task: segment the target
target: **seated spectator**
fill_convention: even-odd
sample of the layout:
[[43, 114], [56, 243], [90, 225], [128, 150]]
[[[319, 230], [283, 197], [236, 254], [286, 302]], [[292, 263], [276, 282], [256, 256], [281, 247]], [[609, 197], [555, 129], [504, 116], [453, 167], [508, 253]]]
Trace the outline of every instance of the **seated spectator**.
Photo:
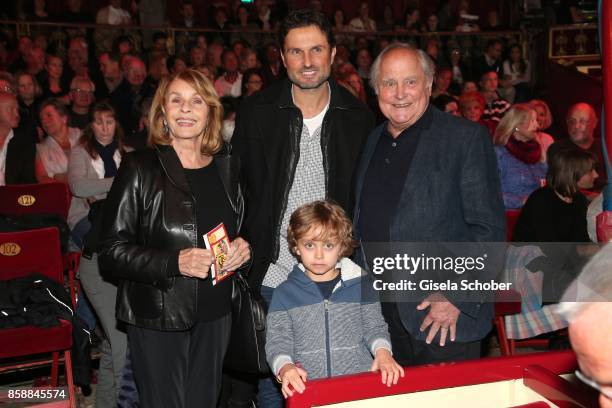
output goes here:
[[5, 71], [0, 71], [0, 93], [8, 93], [16, 97], [17, 95], [17, 84], [14, 77], [9, 73]]
[[366, 104], [368, 103], [365, 87], [362, 80], [356, 70], [354, 69], [349, 70], [338, 78], [338, 84], [346, 88], [349, 92], [363, 103]]
[[475, 79], [480, 79], [487, 72], [493, 71], [499, 75], [502, 71], [502, 65], [501, 58], [503, 49], [502, 42], [498, 39], [492, 39], [487, 42], [486, 48], [484, 53], [476, 58], [472, 65], [473, 73]]
[[215, 89], [219, 97], [228, 96], [237, 97], [241, 96], [242, 79], [242, 75], [238, 70], [238, 59], [235, 53], [231, 50], [225, 50], [222, 55], [223, 67], [225, 71], [224, 74], [217, 78], [214, 84]]
[[412, 6], [405, 11], [403, 20], [398, 23], [395, 28], [396, 31], [404, 33], [417, 34], [421, 31], [420, 14], [418, 7]]
[[49, 21], [50, 17], [49, 13], [47, 9], [47, 4], [46, 0], [34, 0], [29, 4], [31, 4], [31, 8], [27, 13], [26, 19], [30, 21], [38, 21], [42, 22]]
[[149, 63], [148, 74], [143, 85], [146, 89], [156, 90], [161, 80], [169, 75], [167, 67], [167, 62], [166, 57], [162, 56], [158, 56]]
[[544, 101], [536, 99], [529, 101], [529, 106], [537, 112], [538, 130], [536, 135], [536, 139], [542, 148], [542, 161], [547, 162], [547, 153], [549, 146], [553, 144], [554, 140], [552, 136], [544, 132], [544, 130], [548, 129], [552, 123], [552, 115], [548, 106]]
[[166, 63], [167, 69], [170, 75], [178, 74], [184, 71], [188, 68], [187, 63], [187, 59], [180, 55], [171, 55], [166, 59]]
[[357, 51], [355, 60], [358, 73], [361, 78], [365, 82], [369, 81], [370, 75], [370, 71], [373, 60], [370, 51], [366, 48], [362, 48]]
[[[127, 339], [124, 331], [119, 330], [115, 316], [116, 286], [101, 276], [94, 248], [84, 247], [85, 237], [91, 231], [90, 209], [92, 203], [104, 199], [110, 188], [126, 150], [123, 144], [122, 132], [115, 118], [113, 109], [106, 101], [94, 105], [92, 111], [92, 122], [88, 124], [77, 145], [72, 149], [69, 162], [68, 177], [72, 197], [68, 218], [68, 222], [72, 231], [72, 237], [79, 248], [84, 248], [79, 268], [80, 281], [101, 325], [104, 335], [101, 350], [100, 368], [97, 376], [96, 407], [117, 407], [117, 396], [120, 380], [124, 365], [127, 346]], [[102, 213], [99, 209], [97, 216]]]
[[530, 99], [531, 91], [529, 84], [531, 79], [529, 61], [525, 60], [522, 55], [522, 51], [520, 46], [515, 44], [510, 49], [509, 59], [503, 62], [503, 75], [515, 89], [515, 98], [514, 102], [519, 103], [525, 102]]
[[12, 184], [27, 184], [36, 183], [36, 179], [34, 170], [35, 148], [34, 142], [30, 136], [25, 134], [18, 129], [20, 120], [18, 103], [15, 97], [8, 93], [0, 92], [0, 186]]
[[[450, 93], [457, 95], [461, 94], [464, 82], [469, 80], [471, 76], [468, 66], [463, 62], [460, 48], [456, 47], [453, 47], [450, 52], [449, 57], [448, 56], [450, 62], [449, 64], [452, 74], [452, 79], [450, 87], [449, 86]], [[478, 90], [475, 87], [474, 91]]]
[[[92, 15], [84, 8], [82, 0], [67, 0], [67, 9], [63, 15], [63, 21], [73, 23], [93, 23], [94, 20]], [[69, 30], [69, 36], [73, 37], [72, 33]], [[80, 34], [83, 35], [82, 31]]]
[[333, 16], [332, 27], [332, 31], [337, 44], [346, 44], [350, 42], [350, 37], [342, 33], [351, 30], [350, 26], [346, 24], [344, 12], [339, 8], [334, 11]]
[[115, 118], [114, 110], [109, 102], [97, 102], [92, 109], [92, 120], [87, 125], [75, 146], [71, 149], [68, 167], [68, 179], [73, 196], [67, 220], [78, 248], [82, 247], [84, 237], [91, 227], [91, 223], [87, 216], [89, 212], [90, 204], [103, 198], [110, 189], [113, 180], [122, 158], [126, 151], [123, 140], [123, 132]]
[[277, 80], [285, 78], [287, 75], [285, 67], [282, 63], [278, 46], [274, 43], [270, 43], [265, 47], [264, 58], [261, 69], [264, 76], [264, 81], [268, 87]]
[[535, 139], [538, 125], [536, 112], [527, 105], [523, 104], [513, 106], [502, 119], [495, 130], [494, 140], [502, 191], [505, 207], [509, 209], [517, 209], [522, 207], [530, 194], [544, 184], [547, 165], [541, 162], [541, 146]]
[[89, 68], [89, 58], [88, 43], [85, 37], [77, 37], [71, 39], [67, 53], [67, 58], [69, 71], [67, 81], [68, 83], [75, 76], [90, 76], [94, 69]]
[[189, 53], [190, 59], [189, 57], [190, 67], [195, 67], [200, 65], [205, 64], [206, 60], [205, 50], [198, 46], [194, 46], [190, 49]]
[[241, 93], [244, 98], [250, 96], [264, 87], [263, 78], [259, 70], [257, 69], [250, 69], [244, 72], [242, 82], [242, 91]]
[[234, 43], [239, 40], [246, 42], [251, 47], [258, 47], [259, 41], [256, 33], [248, 32], [250, 31], [259, 29], [258, 25], [250, 20], [250, 15], [249, 10], [245, 4], [240, 4], [236, 10], [236, 21], [231, 25], [232, 29], [237, 30], [230, 36], [231, 43]]
[[565, 150], [550, 158], [548, 171], [546, 177], [546, 186], [539, 188], [530, 195], [522, 210], [514, 230], [513, 241], [520, 242], [590, 242], [587, 227], [587, 212], [588, 202], [581, 190], [591, 188], [598, 175], [594, 167], [595, 163], [594, 158], [587, 152], [576, 150]]
[[134, 42], [131, 36], [127, 35], [120, 35], [114, 39], [112, 46], [112, 51], [116, 53], [121, 56], [128, 54], [135, 54], [135, 47]]
[[[476, 82], [469, 80], [468, 81], [464, 81], [462, 88], [462, 93], [474, 92], [478, 92], [478, 87], [476, 83]], [[486, 106], [486, 101], [485, 104]]]
[[107, 52], [100, 55], [99, 59], [100, 71], [102, 75], [101, 81], [96, 84], [96, 99], [102, 99], [109, 98], [111, 93], [113, 93], [119, 86], [123, 80], [123, 74], [120, 65], [120, 59], [119, 54]]
[[423, 32], [435, 33], [439, 31], [440, 31], [439, 25], [439, 21], [437, 16], [434, 12], [427, 17], [426, 23], [423, 28], [424, 28]]
[[40, 109], [40, 121], [47, 136], [43, 141], [36, 146], [37, 151], [36, 155], [35, 170], [36, 177], [39, 183], [60, 182], [67, 183], [68, 163], [71, 149], [77, 144], [82, 132], [76, 128], [70, 128], [68, 125], [68, 111], [65, 105], [59, 100], [55, 98], [49, 98], [42, 103]]
[[230, 29], [230, 25], [225, 8], [223, 6], [219, 6], [214, 8], [210, 22], [208, 27], [217, 31], [210, 32], [208, 38], [209, 43], [218, 43], [227, 48], [230, 44], [230, 32], [223, 32]]
[[486, 21], [483, 27], [483, 31], [501, 31], [505, 30], [505, 29], [499, 20], [499, 15], [496, 9], [488, 10], [487, 14]]
[[90, 106], [95, 100], [94, 94], [95, 92], [95, 85], [88, 77], [78, 76], [72, 80], [69, 95], [71, 103], [71, 107], [69, 117], [69, 127], [77, 128], [83, 130], [88, 124], [90, 120], [89, 113]]
[[168, 34], [162, 31], [157, 31], [153, 33], [152, 40], [152, 47], [150, 51], [151, 53], [155, 53], [157, 55], [162, 55], [168, 57]]
[[459, 109], [457, 100], [449, 95], [442, 94], [432, 99], [432, 104], [442, 111], [451, 114], [451, 115], [461, 117], [462, 115]]
[[260, 63], [258, 59], [256, 51], [252, 48], [249, 47], [242, 50], [240, 57], [240, 72], [244, 73], [246, 70], [251, 69], [260, 68]]
[[216, 76], [217, 71], [214, 66], [208, 65], [201, 65], [197, 67], [196, 66], [196, 70], [200, 72], [213, 84], [214, 84]]
[[441, 95], [451, 95], [448, 91], [452, 81], [452, 72], [450, 68], [446, 67], [442, 67], [437, 69], [435, 74], [433, 88], [431, 96], [433, 99]]
[[19, 129], [34, 142], [38, 142], [38, 136], [37, 127], [39, 123], [38, 118], [38, 111], [41, 100], [42, 92], [35, 77], [26, 72], [19, 72], [16, 76], [17, 86], [17, 97], [19, 105], [19, 111], [20, 119]]
[[102, 8], [97, 12], [96, 19], [96, 24], [117, 25], [129, 25], [132, 21], [130, 13], [126, 10], [121, 7], [121, 0], [108, 0], [108, 5]]
[[560, 139], [549, 147], [548, 154], [549, 159], [560, 150], [566, 149], [577, 148], [581, 150], [590, 152], [596, 159], [596, 169], [599, 176], [593, 188], [586, 192], [588, 198], [592, 198], [603, 189], [607, 183], [607, 179], [602, 150], [601, 140], [595, 137], [594, 132], [598, 122], [598, 118], [596, 113], [592, 106], [586, 103], [578, 103], [569, 108], [566, 118], [567, 131], [569, 138]]
[[277, 28], [279, 21], [278, 15], [275, 11], [270, 8], [270, 2], [263, 0], [255, 0], [256, 14], [256, 22], [261, 30], [269, 30], [273, 31]]
[[[553, 332], [567, 327], [567, 323], [555, 313], [556, 305], [545, 305], [558, 299], [553, 294], [565, 276], [576, 276], [573, 272], [582, 261], [582, 249], [572, 244], [560, 245], [561, 242], [568, 243], [590, 242], [587, 232], [587, 200], [580, 192], [581, 188], [592, 186], [596, 173], [594, 169], [594, 161], [590, 154], [576, 150], [566, 150], [557, 155], [551, 162], [546, 176], [547, 185], [532, 192], [522, 209], [514, 230], [512, 241], [522, 244], [510, 247], [507, 256], [507, 269], [516, 275], [508, 278], [516, 283], [521, 295], [521, 313], [504, 317], [509, 338], [522, 339]], [[546, 336], [552, 341], [559, 339], [559, 333]], [[526, 245], [523, 243], [541, 243], [551, 243], [547, 245]], [[508, 263], [514, 266], [508, 268]]]
[[222, 56], [224, 49], [222, 45], [218, 43], [213, 43], [208, 46], [207, 50], [206, 59], [206, 63], [215, 67], [215, 69], [219, 69], [222, 65]]
[[383, 16], [382, 20], [378, 20], [376, 24], [377, 24], [377, 30], [380, 32], [390, 32], [394, 30], [395, 24], [395, 18], [392, 5], [388, 4], [384, 4], [383, 12], [382, 16]]
[[126, 60], [126, 69], [124, 73], [124, 79], [117, 89], [110, 96], [111, 103], [115, 109], [116, 114], [120, 124], [124, 131], [126, 143], [130, 146], [135, 147], [133, 143], [140, 144], [140, 142], [134, 142], [134, 137], [138, 132], [140, 120], [142, 113], [142, 104], [145, 99], [153, 95], [155, 89], [145, 86], [146, 71], [146, 67], [144, 63], [141, 59], [132, 56]]
[[361, 2], [359, 9], [359, 16], [354, 18], [349, 22], [349, 26], [352, 31], [364, 32], [372, 32], [376, 31], [376, 22], [369, 17], [369, 6], [367, 2]]
[[444, 66], [446, 61], [443, 60], [443, 56], [440, 51], [440, 44], [439, 40], [435, 37], [424, 37], [424, 43], [425, 41], [424, 49], [426, 53], [432, 60], [437, 67]]
[[483, 120], [491, 120], [495, 122], [499, 122], [507, 111], [510, 109], [511, 105], [508, 101], [502, 99], [498, 92], [498, 84], [499, 86], [498, 74], [494, 71], [490, 71], [484, 74], [483, 74], [480, 80], [480, 91], [485, 99], [486, 104], [483, 116]]
[[459, 108], [462, 116], [468, 120], [481, 124], [487, 128], [491, 137], [494, 135], [497, 123], [491, 120], [486, 120], [482, 119], [485, 106], [485, 101], [483, 97], [480, 93], [474, 91], [472, 92], [467, 92], [460, 95], [459, 100]]
[[44, 74], [41, 77], [40, 83], [42, 91], [42, 97], [45, 99], [52, 97], [61, 99], [64, 103], [68, 102], [69, 83], [65, 82], [65, 76], [63, 76], [64, 67], [64, 63], [62, 59], [59, 55], [49, 53], [46, 57], [46, 61]]
[[17, 50], [17, 54], [11, 63], [8, 70], [13, 73], [26, 70], [26, 60], [31, 50], [33, 45], [32, 39], [29, 35], [24, 35], [19, 38]]
[[27, 55], [26, 62], [26, 71], [31, 74], [38, 77], [37, 78], [40, 84], [40, 79], [39, 75], [44, 71], [46, 62], [46, 53], [44, 49], [38, 46], [33, 45]]

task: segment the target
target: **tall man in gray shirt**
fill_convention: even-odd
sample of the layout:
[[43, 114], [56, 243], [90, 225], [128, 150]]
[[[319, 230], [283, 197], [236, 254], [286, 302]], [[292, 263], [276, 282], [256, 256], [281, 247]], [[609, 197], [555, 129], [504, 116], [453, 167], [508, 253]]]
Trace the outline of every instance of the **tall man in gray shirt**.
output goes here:
[[[289, 252], [286, 240], [286, 233], [289, 217], [298, 206], [314, 200], [328, 198], [334, 200], [350, 213], [354, 205], [352, 186], [354, 171], [362, 145], [374, 124], [372, 112], [330, 77], [332, 63], [336, 52], [330, 23], [323, 14], [310, 10], [297, 10], [289, 14], [282, 23], [279, 32], [282, 59], [287, 71], [288, 79], [276, 82], [268, 88], [244, 101], [236, 118], [236, 127], [233, 137], [234, 153], [240, 155], [247, 210], [242, 233], [253, 247], [253, 266], [249, 274], [251, 285], [260, 289], [263, 296], [269, 300], [275, 288], [286, 279], [296, 261]], [[276, 400], [267, 398], [260, 393], [259, 406], [279, 406]]]

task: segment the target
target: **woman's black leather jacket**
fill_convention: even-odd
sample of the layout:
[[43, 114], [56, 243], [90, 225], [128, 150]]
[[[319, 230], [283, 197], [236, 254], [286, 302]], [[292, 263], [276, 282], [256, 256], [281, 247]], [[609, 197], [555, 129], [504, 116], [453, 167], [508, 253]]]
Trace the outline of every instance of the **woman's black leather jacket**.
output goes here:
[[[197, 246], [197, 239], [196, 204], [177, 154], [171, 146], [156, 145], [153, 149], [140, 150], [126, 155], [106, 200], [102, 224], [100, 257], [101, 267], [120, 279], [117, 298], [117, 316], [120, 320], [141, 327], [160, 330], [182, 330], [190, 328], [194, 324], [197, 294], [197, 279], [178, 275], [178, 255], [180, 250]], [[236, 231], [240, 231], [244, 210], [242, 193], [238, 181], [239, 165], [237, 157], [231, 157], [228, 145], [223, 152], [214, 157], [226, 191], [211, 191], [210, 194], [226, 194], [236, 215]]]

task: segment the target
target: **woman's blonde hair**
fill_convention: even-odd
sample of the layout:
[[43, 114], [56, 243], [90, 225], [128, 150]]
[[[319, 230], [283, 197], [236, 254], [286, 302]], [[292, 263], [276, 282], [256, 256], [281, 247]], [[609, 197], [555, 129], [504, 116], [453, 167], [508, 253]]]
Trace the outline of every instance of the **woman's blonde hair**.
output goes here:
[[510, 137], [517, 127], [528, 120], [530, 114], [535, 110], [527, 104], [515, 104], [505, 114], [500, 121], [495, 131], [493, 139], [494, 144], [499, 145], [505, 145]]
[[188, 69], [162, 80], [156, 92], [152, 102], [149, 117], [149, 145], [159, 144], [164, 145], [170, 145], [172, 140], [167, 128], [164, 124], [165, 118], [164, 106], [170, 85], [173, 81], [178, 80], [184, 81], [192, 87], [203, 99], [209, 109], [201, 145], [201, 153], [211, 155], [217, 153], [223, 147], [223, 140], [221, 134], [221, 130], [223, 114], [223, 109], [221, 103], [212, 83], [200, 72], [194, 69]]
[[528, 103], [535, 111], [536, 107], [540, 107], [544, 110], [546, 118], [543, 127], [539, 130], [544, 130], [548, 128], [552, 125], [552, 115], [550, 109], [548, 105], [545, 101], [538, 99], [534, 99], [528, 102]]

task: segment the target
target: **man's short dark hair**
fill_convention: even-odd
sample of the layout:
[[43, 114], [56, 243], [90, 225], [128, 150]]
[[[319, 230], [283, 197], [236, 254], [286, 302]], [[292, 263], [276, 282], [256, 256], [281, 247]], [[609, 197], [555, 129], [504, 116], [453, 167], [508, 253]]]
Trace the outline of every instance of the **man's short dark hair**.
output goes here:
[[279, 28], [279, 43], [282, 49], [284, 50], [285, 39], [289, 31], [293, 29], [311, 26], [316, 26], [320, 31], [324, 33], [330, 46], [331, 47], [335, 46], [335, 41], [333, 36], [331, 24], [326, 16], [322, 13], [309, 9], [301, 9], [290, 12], [282, 21]]

